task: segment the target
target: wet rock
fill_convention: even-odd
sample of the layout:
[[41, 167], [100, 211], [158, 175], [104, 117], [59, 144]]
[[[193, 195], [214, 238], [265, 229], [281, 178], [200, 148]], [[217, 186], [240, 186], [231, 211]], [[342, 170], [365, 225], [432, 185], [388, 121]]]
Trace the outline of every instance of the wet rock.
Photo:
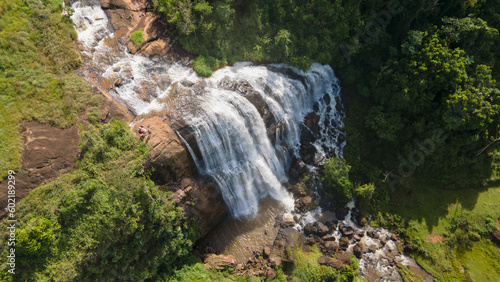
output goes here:
[[311, 196], [307, 196], [297, 200], [296, 203], [296, 210], [301, 212], [309, 210], [309, 207], [312, 202], [312, 198]]
[[379, 239], [382, 246], [382, 247], [385, 246], [385, 245], [387, 242], [386, 238], [384, 238], [380, 237]]
[[[337, 222], [333, 221], [328, 221], [324, 223], [326, 224], [325, 225], [329, 227], [332, 230], [336, 230], [337, 228]], [[333, 212], [329, 211], [330, 213], [334, 214]]]
[[283, 219], [281, 223], [281, 227], [283, 228], [287, 228], [295, 226], [295, 221], [292, 215], [290, 214], [285, 214], [284, 216], [283, 214]]
[[335, 213], [339, 219], [345, 219], [345, 218], [347, 215], [349, 211], [349, 209], [345, 207], [338, 207], [335, 209]]
[[302, 144], [299, 152], [303, 160], [306, 164], [314, 164], [314, 158], [317, 151], [316, 147], [309, 142], [302, 142]]
[[352, 227], [343, 225], [341, 225], [339, 229], [343, 236], [348, 236], [353, 235], [354, 231]]
[[324, 224], [320, 221], [316, 221], [314, 224], [317, 230], [316, 235], [321, 236], [327, 235], [329, 232], [329, 228]]
[[398, 241], [398, 238], [396, 234], [391, 234], [391, 240], [395, 241], [394, 242]]
[[182, 121], [177, 121], [174, 123], [170, 124], [171, 127], [178, 132], [178, 133], [188, 144], [194, 153], [197, 159], [202, 159], [202, 155], [200, 149], [196, 140], [194, 132], [192, 128], [188, 125]]
[[317, 115], [316, 112], [312, 112], [307, 115], [306, 115], [304, 123], [306, 127], [310, 129], [310, 130], [314, 136], [318, 136], [320, 129], [319, 122], [320, 116]]
[[349, 244], [349, 239], [346, 237], [342, 237], [339, 242], [339, 244], [340, 248], [344, 250], [348, 248]]
[[340, 112], [342, 112], [343, 108], [342, 104], [339, 102], [341, 101], [337, 102], [336, 106], [335, 106], [337, 111]]
[[237, 263], [236, 259], [231, 255], [226, 256], [224, 255], [220, 255], [210, 254], [205, 260], [205, 268], [207, 269], [224, 270], [230, 268], [235, 268]]
[[304, 228], [304, 231], [305, 235], [309, 236], [317, 233], [317, 229], [314, 225], [313, 223], [307, 223]]
[[353, 236], [353, 239], [358, 242], [359, 241], [362, 239], [358, 236], [360, 235], [358, 235], [357, 234]]
[[336, 239], [334, 235], [328, 234], [330, 235], [326, 235], [321, 238], [323, 241], [336, 241]]
[[359, 243], [358, 243], [354, 246], [353, 251], [354, 254], [358, 259], [361, 258], [361, 257], [363, 253], [363, 246], [361, 242]]
[[291, 162], [289, 174], [290, 174], [290, 177], [297, 179], [306, 173], [308, 170], [306, 165], [302, 159], [294, 157]]
[[339, 246], [336, 242], [332, 241], [326, 241], [324, 245], [325, 253], [329, 254], [333, 254], [334, 253], [338, 250]]
[[[191, 176], [194, 175], [195, 170], [195, 166], [189, 153], [183, 143], [178, 137], [172, 128], [170, 127], [168, 122], [157, 116], [153, 116], [144, 120], [141, 122], [150, 133], [146, 137], [144, 140], [152, 150], [150, 157], [150, 165], [157, 167], [161, 167], [164, 171], [165, 182]], [[139, 123], [133, 130], [136, 134], [138, 131]]]

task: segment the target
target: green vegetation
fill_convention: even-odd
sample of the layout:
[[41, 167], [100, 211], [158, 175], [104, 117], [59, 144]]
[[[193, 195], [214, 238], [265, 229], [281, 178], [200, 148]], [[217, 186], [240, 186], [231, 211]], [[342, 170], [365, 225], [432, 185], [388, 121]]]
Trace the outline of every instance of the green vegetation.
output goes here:
[[451, 280], [468, 281], [474, 279], [478, 281], [496, 281], [500, 275], [498, 247], [491, 243], [488, 238], [491, 231], [496, 228], [497, 220], [500, 213], [500, 187], [496, 186], [479, 190], [475, 189], [447, 190], [439, 189], [426, 181], [411, 186], [413, 193], [409, 194], [406, 188], [396, 191], [391, 202], [393, 212], [402, 216], [379, 214], [377, 222], [396, 230], [413, 248], [412, 254], [423, 267], [431, 274], [440, 280], [447, 281]]
[[200, 55], [193, 62], [193, 67], [196, 72], [200, 75], [206, 77], [210, 77], [212, 74], [213, 70], [225, 64], [225, 63], [222, 62], [210, 56], [206, 56]]
[[0, 158], [0, 178], [5, 177], [8, 170], [16, 170], [20, 169], [21, 141], [19, 135], [19, 124], [21, 120], [29, 121], [34, 120], [62, 128], [72, 127], [76, 120], [76, 114], [91, 105], [98, 105], [100, 96], [91, 96], [89, 86], [82, 79], [72, 72], [81, 64], [80, 56], [73, 45], [76, 35], [70, 19], [61, 15], [62, 8], [61, 1], [53, 0], [29, 0], [25, 1], [17, 0], [5, 0], [0, 5]]
[[349, 179], [349, 171], [351, 167], [346, 164], [346, 160], [342, 158], [338, 158], [334, 157], [325, 165], [324, 170], [325, 176], [321, 179], [327, 187], [331, 189], [332, 194], [331, 194], [330, 198], [335, 199], [339, 199], [340, 202], [345, 203], [351, 200], [353, 192], [353, 185]]
[[130, 40], [133, 42], [137, 49], [140, 49], [144, 44], [145, 43], [143, 37], [143, 29], [140, 29], [134, 32], [130, 35]]
[[297, 281], [365, 281], [359, 277], [357, 259], [353, 257], [351, 261], [351, 266], [344, 265], [339, 271], [336, 270], [332, 267], [317, 264], [317, 259], [323, 255], [321, 253], [315, 245], [311, 250], [311, 252], [305, 252], [298, 248], [293, 250], [294, 262], [295, 267], [292, 272], [292, 274]]
[[[313, 61], [329, 64], [342, 59], [341, 43], [347, 42], [349, 35], [359, 24], [359, 1], [349, 1], [345, 3], [339, 0], [333, 1], [288, 1], [284, 0], [268, 2], [263, 0], [241, 1], [233, 1], [229, 0], [215, 1], [195, 0], [191, 1], [177, 0], [153, 0], [156, 11], [164, 16], [170, 24], [176, 27], [181, 43], [186, 50], [195, 54], [217, 58], [223, 62], [232, 63], [243, 60], [258, 61], [280, 61], [289, 63], [307, 69]], [[203, 75], [209, 74], [205, 69], [201, 69]]]
[[[23, 280], [128, 280], [141, 281], [147, 279], [160, 279], [172, 274], [174, 270], [191, 260], [191, 252], [193, 243], [197, 238], [196, 232], [185, 222], [183, 211], [168, 198], [168, 194], [160, 190], [145, 174], [143, 165], [150, 152], [146, 144], [134, 136], [122, 121], [114, 121], [106, 125], [90, 126], [86, 129], [82, 129], [80, 146], [83, 153], [76, 171], [62, 176], [52, 183], [39, 187], [32, 192], [16, 206], [16, 218], [19, 222], [16, 247], [16, 279]], [[5, 263], [1, 266], [3, 278], [7, 276]], [[7, 236], [3, 235], [0, 243], [6, 245]], [[2, 254], [6, 254], [7, 248], [2, 248]]]
[[212, 281], [218, 281], [222, 282], [233, 281], [239, 281], [243, 282], [248, 280], [242, 276], [238, 276], [234, 275], [227, 271], [221, 272], [210, 270], [205, 269], [203, 264], [198, 263], [190, 266], [186, 266], [179, 270], [170, 278], [166, 281], [177, 282], [189, 282], [193, 281], [197, 282]]

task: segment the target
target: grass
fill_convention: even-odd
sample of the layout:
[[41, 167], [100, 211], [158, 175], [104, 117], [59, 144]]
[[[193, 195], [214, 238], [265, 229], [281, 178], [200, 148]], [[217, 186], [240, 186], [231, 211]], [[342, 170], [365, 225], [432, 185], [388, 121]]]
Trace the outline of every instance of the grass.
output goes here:
[[100, 97], [91, 95], [89, 85], [81, 78], [71, 72], [81, 65], [81, 58], [74, 46], [73, 42], [77, 38], [70, 19], [61, 15], [62, 7], [61, 2], [57, 0], [47, 0], [43, 1], [33, 0], [4, 0], [0, 5], [0, 149], [0, 178], [4, 178], [8, 170], [18, 170], [21, 166], [20, 160], [22, 145], [18, 132], [21, 120], [31, 121], [33, 120], [62, 128], [69, 128], [75, 123], [77, 114], [90, 105], [98, 105]]
[[130, 40], [133, 42], [137, 49], [140, 49], [144, 44], [145, 43], [143, 37], [143, 29], [140, 29], [134, 32], [130, 35]]
[[407, 224], [404, 231], [408, 239], [418, 251], [412, 254], [416, 259], [418, 263], [439, 280], [444, 281], [458, 280], [463, 281], [500, 281], [500, 248], [492, 243], [487, 237], [490, 231], [495, 227], [496, 221], [500, 216], [500, 187], [496, 186], [480, 189], [447, 190], [424, 183], [414, 183], [406, 189], [396, 190], [390, 203], [394, 213], [399, 215]]

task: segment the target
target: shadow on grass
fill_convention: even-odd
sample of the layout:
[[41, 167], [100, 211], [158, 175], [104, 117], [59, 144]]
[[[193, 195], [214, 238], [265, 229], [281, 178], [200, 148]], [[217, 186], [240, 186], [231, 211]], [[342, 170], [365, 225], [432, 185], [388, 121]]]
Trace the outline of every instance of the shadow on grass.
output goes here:
[[[401, 216], [408, 221], [413, 220], [426, 225], [428, 233], [435, 231], [440, 225], [440, 220], [448, 220], [457, 216], [466, 211], [471, 211], [474, 209], [488, 209], [488, 199], [483, 199], [484, 202], [479, 203], [478, 200], [481, 194], [486, 192], [491, 188], [500, 186], [500, 181], [491, 182], [486, 186], [472, 186], [473, 188], [464, 188], [452, 189], [453, 186], [444, 186], [428, 179], [418, 181], [414, 181], [405, 187], [400, 187], [394, 191], [392, 195], [391, 206], [393, 212]], [[484, 211], [480, 213], [485, 215], [489, 211]], [[494, 198], [489, 200], [494, 202]], [[485, 205], [480, 207], [476, 205]]]

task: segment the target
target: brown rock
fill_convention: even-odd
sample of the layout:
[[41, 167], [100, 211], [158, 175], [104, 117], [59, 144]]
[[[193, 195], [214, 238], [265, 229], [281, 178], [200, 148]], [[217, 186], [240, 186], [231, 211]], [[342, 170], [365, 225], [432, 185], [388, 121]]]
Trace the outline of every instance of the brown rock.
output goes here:
[[349, 241], [347, 237], [341, 237], [340, 242], [339, 240], [339, 244], [340, 248], [344, 250], [347, 249], [349, 245]]
[[311, 205], [312, 201], [312, 197], [311, 196], [307, 196], [303, 198], [302, 197], [301, 202], [304, 207], [308, 207], [310, 203]]
[[326, 235], [321, 238], [323, 241], [335, 241], [336, 239], [334, 235], [328, 234], [330, 235]]
[[269, 246], [265, 246], [263, 250], [264, 257], [270, 257], [271, 253], [271, 248]]
[[323, 257], [318, 258], [317, 262], [321, 265], [327, 265], [333, 267], [338, 270], [342, 268], [343, 264], [344, 263], [340, 260], [331, 257], [325, 256], [321, 256]]
[[338, 250], [339, 246], [336, 242], [332, 241], [328, 241], [324, 243], [325, 251], [325, 252], [329, 254], [335, 253]]
[[361, 242], [359, 243], [358, 243], [354, 246], [353, 251], [354, 255], [358, 258], [362, 258], [361, 257], [363, 253], [363, 246]]
[[228, 268], [235, 268], [237, 263], [236, 259], [231, 255], [227, 256], [223, 255], [219, 255], [211, 254], [205, 259], [205, 268], [219, 270], [224, 270]]
[[[151, 134], [146, 136], [145, 140], [152, 149], [151, 157], [150, 157], [152, 165], [158, 167], [164, 167], [166, 175], [164, 176], [171, 178], [164, 181], [180, 179], [182, 177], [188, 177], [194, 174], [195, 166], [189, 153], [183, 143], [169, 125], [168, 122], [157, 116], [153, 116], [142, 121], [141, 122]], [[133, 131], [137, 134], [140, 124], [138, 124], [134, 127]]]
[[272, 267], [277, 267], [281, 266], [281, 258], [277, 256], [272, 256], [269, 258], [269, 262], [270, 262]]
[[351, 263], [351, 254], [346, 252], [340, 252], [335, 255], [336, 258], [340, 260], [345, 264], [350, 265]]
[[326, 225], [319, 221], [317, 221], [316, 223], [315, 221], [315, 226], [317, 230], [317, 231], [316, 235], [321, 236], [327, 235], [329, 233], [329, 229]]

